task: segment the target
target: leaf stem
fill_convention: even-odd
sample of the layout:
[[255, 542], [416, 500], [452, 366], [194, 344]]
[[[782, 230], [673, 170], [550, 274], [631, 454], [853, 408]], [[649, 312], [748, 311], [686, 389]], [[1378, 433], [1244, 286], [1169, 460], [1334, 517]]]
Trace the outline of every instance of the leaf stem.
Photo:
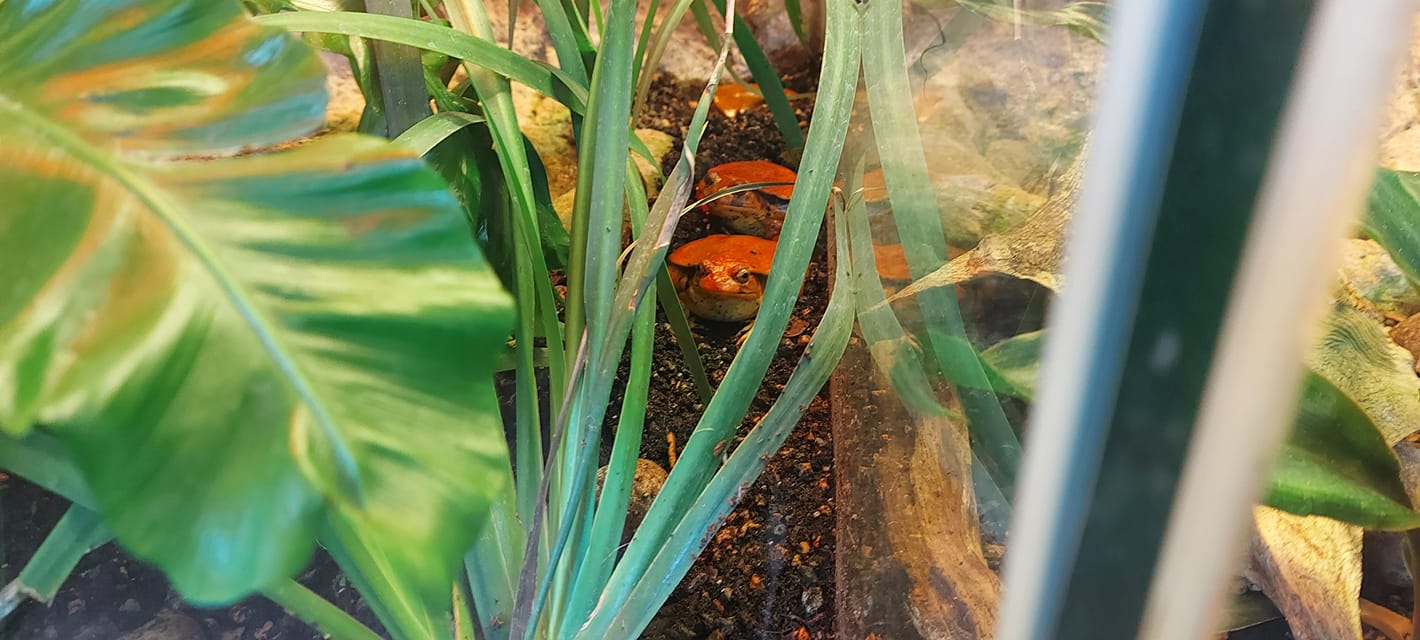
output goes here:
[[381, 640], [380, 636], [331, 603], [292, 579], [287, 579], [262, 591], [263, 595], [280, 605], [327, 636], [341, 640]]

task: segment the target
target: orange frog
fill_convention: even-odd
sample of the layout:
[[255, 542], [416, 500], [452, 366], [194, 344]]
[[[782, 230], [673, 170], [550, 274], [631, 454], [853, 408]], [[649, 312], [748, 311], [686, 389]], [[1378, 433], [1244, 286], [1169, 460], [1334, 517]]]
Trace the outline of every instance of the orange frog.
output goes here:
[[724, 322], [741, 322], [752, 319], [758, 311], [763, 294], [764, 280], [769, 272], [776, 246], [776, 242], [755, 236], [715, 234], [684, 244], [669, 255], [668, 262], [675, 287], [688, 311], [697, 317]]
[[757, 160], [722, 164], [710, 169], [704, 179], [697, 185], [696, 198], [702, 199], [725, 189], [756, 183], [789, 183], [734, 193], [718, 198], [704, 205], [703, 209], [727, 228], [738, 233], [752, 235], [775, 240], [779, 235], [793, 190], [796, 173], [792, 170], [772, 162]]

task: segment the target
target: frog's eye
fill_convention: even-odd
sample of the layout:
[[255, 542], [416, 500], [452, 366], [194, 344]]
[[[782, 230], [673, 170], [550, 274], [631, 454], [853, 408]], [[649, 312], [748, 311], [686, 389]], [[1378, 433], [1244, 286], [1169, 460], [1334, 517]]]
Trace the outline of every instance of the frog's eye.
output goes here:
[[737, 282], [741, 284], [749, 283], [748, 282], [751, 276], [750, 270], [744, 268], [740, 268], [733, 274], [732, 278]]

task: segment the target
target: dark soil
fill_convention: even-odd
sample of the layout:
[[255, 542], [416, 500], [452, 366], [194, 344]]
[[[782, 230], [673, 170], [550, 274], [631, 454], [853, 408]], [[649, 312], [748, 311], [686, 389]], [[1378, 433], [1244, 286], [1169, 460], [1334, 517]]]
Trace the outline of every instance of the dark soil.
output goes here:
[[[158, 569], [130, 557], [111, 542], [93, 551], [83, 559], [50, 605], [30, 601], [20, 606], [0, 628], [0, 638], [7, 640], [274, 640], [321, 640], [322, 635], [265, 597], [252, 597], [225, 608], [202, 608], [183, 603]], [[5, 583], [14, 578], [69, 506], [67, 501], [23, 480], [12, 476], [0, 482], [0, 575]], [[382, 627], [326, 554], [318, 551], [309, 568], [297, 577], [301, 583], [348, 612], [375, 630]]]
[[[826, 390], [811, 405], [778, 454], [774, 456], [642, 637], [646, 638], [831, 638], [834, 630], [834, 493], [832, 428]], [[642, 456], [666, 465], [669, 446], [683, 447], [696, 425], [703, 408], [665, 322], [658, 325], [652, 386]], [[825, 235], [821, 232], [801, 297], [762, 386], [737, 434], [741, 438], [767, 412], [791, 373], [826, 304], [829, 274]], [[771, 159], [787, 164], [783, 141], [767, 108], [761, 105], [730, 118], [712, 109], [697, 159], [697, 179], [712, 166], [729, 161]], [[668, 132], [680, 141], [702, 86], [661, 77], [652, 87], [652, 105], [640, 124]], [[696, 321], [695, 330], [712, 383], [718, 383], [736, 353], [735, 335], [742, 326]], [[672, 247], [716, 230], [703, 214], [692, 212], [681, 220]], [[792, 91], [812, 91], [816, 70], [808, 69], [785, 78]], [[807, 126], [809, 104], [796, 103], [802, 128]], [[674, 154], [663, 165], [668, 172], [678, 158]]]

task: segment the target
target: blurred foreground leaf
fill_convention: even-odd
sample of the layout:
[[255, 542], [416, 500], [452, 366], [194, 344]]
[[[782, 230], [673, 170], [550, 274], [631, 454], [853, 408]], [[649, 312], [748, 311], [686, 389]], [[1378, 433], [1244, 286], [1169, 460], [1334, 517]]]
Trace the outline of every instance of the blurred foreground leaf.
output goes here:
[[234, 0], [6, 0], [0, 7], [0, 226], [0, 390], [0, 450], [41, 425], [67, 448], [106, 523], [130, 552], [163, 568], [184, 596], [199, 603], [229, 602], [293, 574], [308, 560], [318, 529], [355, 533], [387, 570], [405, 577], [425, 599], [447, 600], [454, 568], [476, 533], [498, 476], [491, 467], [506, 451], [491, 385], [492, 360], [510, 325], [510, 303], [477, 250], [457, 201], [438, 177], [410, 152], [369, 136], [330, 137], [287, 153], [190, 163], [153, 163], [152, 157], [211, 154], [279, 142], [318, 126], [325, 104], [323, 68], [313, 50], [278, 29], [253, 24]]

